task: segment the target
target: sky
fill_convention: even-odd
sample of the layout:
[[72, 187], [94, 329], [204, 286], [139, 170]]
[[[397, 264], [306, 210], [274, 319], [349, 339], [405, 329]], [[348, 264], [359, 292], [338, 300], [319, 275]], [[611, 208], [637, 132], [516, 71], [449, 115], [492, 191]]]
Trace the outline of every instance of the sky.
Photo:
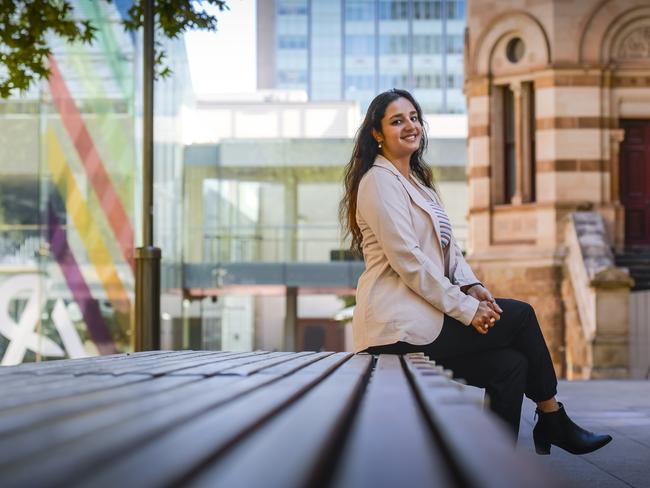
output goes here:
[[228, 0], [230, 11], [219, 12], [217, 8], [212, 11], [218, 18], [218, 31], [214, 33], [195, 31], [185, 34], [189, 65], [195, 94], [198, 98], [227, 93], [249, 93], [255, 91], [256, 85], [256, 25], [255, 14], [256, 0]]

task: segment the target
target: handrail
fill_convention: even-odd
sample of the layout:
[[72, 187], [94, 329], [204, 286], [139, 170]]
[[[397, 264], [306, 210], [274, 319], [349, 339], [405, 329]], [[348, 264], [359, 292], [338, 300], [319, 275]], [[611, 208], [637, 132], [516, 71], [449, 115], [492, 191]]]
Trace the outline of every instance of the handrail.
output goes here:
[[575, 297], [581, 324], [587, 341], [592, 341], [595, 337], [597, 329], [597, 319], [596, 288], [611, 288], [633, 286], [633, 281], [626, 269], [616, 267], [613, 254], [608, 241], [603, 217], [598, 212], [575, 212], [569, 216], [565, 231], [565, 243], [567, 247], [565, 262]]

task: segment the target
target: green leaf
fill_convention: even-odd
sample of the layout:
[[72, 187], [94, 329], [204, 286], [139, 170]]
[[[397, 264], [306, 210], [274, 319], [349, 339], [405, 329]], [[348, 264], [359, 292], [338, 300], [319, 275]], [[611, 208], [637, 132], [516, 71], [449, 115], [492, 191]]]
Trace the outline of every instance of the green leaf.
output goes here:
[[[6, 99], [19, 91], [25, 91], [36, 81], [48, 78], [50, 73], [47, 62], [52, 50], [47, 40], [53, 35], [69, 43], [81, 42], [88, 45], [95, 41], [97, 27], [88, 20], [80, 20], [75, 18], [71, 0], [0, 0], [0, 65], [5, 68], [0, 70], [0, 98]], [[190, 1], [186, 0], [156, 0], [154, 9], [156, 33], [170, 39], [176, 39], [189, 30], [197, 29], [211, 31], [217, 31], [217, 18], [205, 11], [206, 6], [216, 7], [221, 12], [228, 9], [226, 1], [215, 0]], [[136, 0], [128, 11], [128, 17], [122, 22], [126, 31], [135, 31], [143, 26], [143, 0]], [[155, 74], [157, 79], [169, 77], [172, 73], [171, 68], [165, 64], [166, 56], [161, 43], [155, 45]]]

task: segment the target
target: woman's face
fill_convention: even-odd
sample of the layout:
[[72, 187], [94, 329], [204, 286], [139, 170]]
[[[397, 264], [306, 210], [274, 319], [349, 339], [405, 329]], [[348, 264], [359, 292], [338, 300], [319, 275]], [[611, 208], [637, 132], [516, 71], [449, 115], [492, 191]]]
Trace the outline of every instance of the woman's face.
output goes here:
[[400, 159], [405, 157], [409, 157], [419, 148], [422, 135], [422, 126], [416, 110], [412, 103], [406, 98], [400, 97], [389, 104], [381, 121], [381, 134], [373, 129], [373, 135], [377, 141], [382, 143], [382, 147], [381, 152], [390, 159]]

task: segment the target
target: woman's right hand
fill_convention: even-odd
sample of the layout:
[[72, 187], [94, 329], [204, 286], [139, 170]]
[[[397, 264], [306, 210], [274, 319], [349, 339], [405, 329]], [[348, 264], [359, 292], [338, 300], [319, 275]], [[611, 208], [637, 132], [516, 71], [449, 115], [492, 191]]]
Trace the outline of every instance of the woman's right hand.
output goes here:
[[477, 310], [471, 324], [480, 334], [487, 334], [490, 327], [494, 326], [495, 322], [500, 319], [500, 314], [496, 312], [493, 306], [490, 302], [484, 300], [480, 302]]

